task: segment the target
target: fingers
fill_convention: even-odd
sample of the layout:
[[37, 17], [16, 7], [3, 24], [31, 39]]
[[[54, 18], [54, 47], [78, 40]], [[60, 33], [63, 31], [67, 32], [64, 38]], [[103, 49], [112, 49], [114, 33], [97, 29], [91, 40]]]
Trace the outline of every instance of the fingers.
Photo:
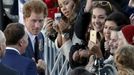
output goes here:
[[128, 6], [130, 7], [134, 7], [134, 1], [133, 0], [129, 0], [129, 2]]
[[132, 14], [131, 15], [129, 18], [132, 25], [134, 25], [134, 13]]
[[32, 58], [32, 59], [35, 63], [35, 58], [33, 57]]
[[89, 51], [87, 50], [80, 49], [79, 52], [80, 58], [83, 57], [89, 57]]
[[54, 23], [52, 27], [54, 27], [52, 28], [56, 30], [56, 32], [61, 33], [61, 30], [60, 32], [59, 26]]
[[92, 6], [92, 0], [87, 0], [86, 5], [84, 11], [85, 12], [89, 12]]
[[90, 42], [89, 40], [88, 45], [89, 50], [91, 50], [94, 45], [95, 47], [95, 43], [91, 41]]
[[37, 68], [41, 70], [45, 70], [46, 66], [45, 62], [41, 59], [39, 59], [37, 64]]
[[91, 53], [92, 54], [93, 53], [98, 56], [101, 56], [102, 55], [101, 50], [99, 45], [94, 43], [95, 42], [89, 41], [88, 45], [89, 49], [89, 50]]
[[110, 49], [109, 41], [105, 41], [107, 42], [104, 42], [104, 45], [105, 51], [111, 50]]
[[77, 51], [75, 51], [73, 55], [73, 60], [76, 61], [80, 59], [79, 52]]
[[49, 18], [46, 18], [44, 22], [44, 24], [42, 30], [43, 30], [43, 34], [47, 35], [47, 36], [51, 35], [53, 29], [52, 24], [53, 26], [53, 19]]
[[53, 19], [49, 18], [47, 18], [44, 23], [43, 29], [49, 29], [47, 28], [52, 27], [53, 23]]

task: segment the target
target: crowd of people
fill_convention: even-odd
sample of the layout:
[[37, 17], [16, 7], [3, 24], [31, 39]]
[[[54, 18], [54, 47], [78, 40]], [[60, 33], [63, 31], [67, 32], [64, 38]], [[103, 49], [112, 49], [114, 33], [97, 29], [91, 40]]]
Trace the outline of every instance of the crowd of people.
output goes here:
[[[31, 0], [24, 3], [23, 10], [23, 18], [19, 17], [25, 22], [22, 24], [18, 22], [16, 23], [11, 23], [7, 25], [6, 29], [2, 32], [0, 31], [1, 38], [0, 39], [0, 67], [0, 72], [4, 75], [9, 75], [8, 73], [15, 75], [45, 75], [46, 65], [44, 59], [44, 47], [45, 43], [44, 38], [44, 34], [48, 38], [55, 43], [56, 49], [62, 53], [69, 62], [69, 66], [71, 69], [69, 75], [126, 75], [134, 75], [134, 31], [134, 1], [132, 0], [55, 0], [51, 3], [51, 0]], [[56, 19], [54, 16], [55, 13], [60, 13], [61, 15], [59, 19]], [[56, 7], [53, 8], [54, 5], [50, 4], [54, 3]]]

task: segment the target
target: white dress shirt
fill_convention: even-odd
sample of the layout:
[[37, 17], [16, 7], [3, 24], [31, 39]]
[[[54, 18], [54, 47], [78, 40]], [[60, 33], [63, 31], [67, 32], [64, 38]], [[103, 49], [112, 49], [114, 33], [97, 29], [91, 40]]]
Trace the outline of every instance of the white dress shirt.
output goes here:
[[36, 35], [32, 35], [30, 32], [29, 33], [27, 29], [25, 29], [29, 37], [32, 44], [32, 47], [34, 51], [34, 47], [35, 39]]

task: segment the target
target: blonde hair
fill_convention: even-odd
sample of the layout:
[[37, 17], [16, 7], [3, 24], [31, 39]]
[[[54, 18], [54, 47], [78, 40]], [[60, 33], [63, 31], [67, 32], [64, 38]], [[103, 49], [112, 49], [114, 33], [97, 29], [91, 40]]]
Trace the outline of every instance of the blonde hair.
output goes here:
[[[116, 52], [115, 52], [115, 63], [116, 63], [117, 67], [120, 70], [118, 71], [121, 75], [129, 75], [129, 74], [127, 74], [128, 72], [131, 72], [132, 69], [134, 71], [134, 53], [133, 52], [134, 52], [134, 46], [131, 45], [126, 45], [119, 48], [116, 50]], [[125, 74], [125, 73], [127, 73]], [[122, 74], [123, 73], [123, 74]], [[133, 74], [134, 74], [134, 73]]]
[[108, 15], [112, 13], [113, 12], [113, 8], [110, 2], [108, 1], [93, 1], [93, 4], [92, 9], [97, 8], [101, 8], [105, 10], [106, 11], [106, 15]]
[[128, 69], [125, 68], [123, 69], [119, 69], [118, 71], [118, 75], [134, 75], [134, 70], [127, 68]]

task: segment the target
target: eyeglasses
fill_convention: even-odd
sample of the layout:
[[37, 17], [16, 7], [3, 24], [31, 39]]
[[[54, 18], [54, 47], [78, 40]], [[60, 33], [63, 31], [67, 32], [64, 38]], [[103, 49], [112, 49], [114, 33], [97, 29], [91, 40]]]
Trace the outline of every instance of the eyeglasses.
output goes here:
[[101, 5], [102, 6], [109, 6], [112, 11], [112, 6], [109, 1], [93, 1], [93, 6]]

